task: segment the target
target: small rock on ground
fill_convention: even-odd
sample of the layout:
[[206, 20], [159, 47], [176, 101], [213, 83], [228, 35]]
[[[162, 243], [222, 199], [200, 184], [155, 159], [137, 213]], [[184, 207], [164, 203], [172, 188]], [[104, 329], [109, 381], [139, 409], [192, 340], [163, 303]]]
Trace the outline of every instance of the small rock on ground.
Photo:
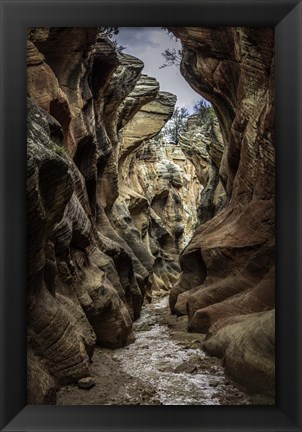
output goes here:
[[77, 384], [79, 388], [85, 389], [89, 389], [95, 385], [95, 380], [91, 377], [86, 377], [81, 379], [80, 379]]

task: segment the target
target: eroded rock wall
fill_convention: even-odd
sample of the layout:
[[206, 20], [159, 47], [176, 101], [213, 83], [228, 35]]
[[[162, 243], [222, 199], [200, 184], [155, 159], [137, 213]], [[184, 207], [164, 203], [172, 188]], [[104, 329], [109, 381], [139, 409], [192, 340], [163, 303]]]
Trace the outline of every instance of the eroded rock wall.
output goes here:
[[182, 273], [180, 280], [172, 289], [170, 303], [173, 312], [183, 312], [185, 307], [189, 318], [189, 330], [208, 333], [205, 349], [209, 352], [223, 357], [227, 373], [249, 390], [274, 394], [274, 258], [275, 208], [274, 204], [275, 190], [274, 111], [274, 33], [272, 28], [170, 28], [181, 40], [183, 47], [181, 72], [192, 88], [211, 102], [217, 115], [221, 129], [224, 147], [219, 166], [219, 179], [227, 194], [226, 206], [215, 217], [200, 225], [189, 244], [180, 257]]
[[[132, 322], [139, 317], [143, 302], [151, 299], [152, 292], [166, 292], [173, 286], [169, 300], [173, 312], [189, 314], [189, 330], [207, 332], [205, 347], [210, 353], [223, 357], [227, 373], [249, 389], [274, 394], [274, 220], [273, 75], [274, 44], [272, 29], [219, 28], [215, 29], [185, 28], [172, 29], [183, 42], [184, 52], [181, 71], [194, 89], [212, 102], [219, 120], [199, 129], [193, 116], [180, 140], [180, 146], [162, 145], [159, 150], [153, 139], [172, 115], [176, 100], [174, 95], [159, 91], [159, 84], [155, 79], [142, 74], [143, 62], [129, 55], [119, 53], [107, 37], [95, 28], [33, 28], [28, 31], [28, 180], [27, 188], [28, 210], [28, 404], [55, 403], [56, 388], [90, 375], [90, 361], [96, 344], [112, 348], [128, 345], [134, 340]], [[182, 274], [180, 279], [177, 255], [186, 246], [180, 257]], [[193, 211], [197, 205], [199, 221]], [[186, 247], [192, 232], [194, 237]]]
[[194, 165], [199, 183], [202, 187], [197, 212], [199, 223], [203, 223], [212, 218], [225, 206], [226, 200], [225, 190], [219, 176], [219, 170], [223, 153], [224, 147], [223, 141], [219, 124], [216, 118], [210, 119], [203, 122], [198, 114], [189, 117], [183, 132], [180, 134], [179, 141], [181, 149], [185, 156]]
[[170, 144], [163, 139], [160, 141], [152, 140], [141, 147], [139, 151], [132, 155], [130, 168], [129, 183], [135, 184], [135, 190], [140, 191], [141, 195], [146, 197], [150, 204], [150, 214], [153, 231], [158, 230], [158, 240], [163, 250], [176, 259], [180, 253], [188, 243], [198, 222], [197, 217], [197, 209], [200, 197], [201, 185], [198, 180], [194, 166], [185, 156], [179, 145]]
[[[144, 299], [150, 299], [152, 289], [157, 284], [167, 287], [176, 281], [179, 269], [173, 259], [159, 247], [151, 247], [152, 233], [147, 245], [142, 236], [143, 229], [137, 222], [145, 205], [143, 197], [127, 201], [122, 172], [126, 173], [129, 166], [127, 159], [140, 145], [157, 134], [173, 113], [175, 96], [159, 92], [159, 85], [155, 79], [142, 75], [143, 63], [134, 57], [119, 53], [109, 39], [94, 28], [33, 28], [28, 31], [28, 180], [27, 188], [28, 210], [28, 404], [55, 403], [56, 389], [63, 384], [76, 381], [90, 375], [90, 361], [96, 344], [112, 348], [127, 345], [134, 340], [132, 322], [139, 317]], [[133, 134], [131, 127], [138, 121], [147, 132]]]

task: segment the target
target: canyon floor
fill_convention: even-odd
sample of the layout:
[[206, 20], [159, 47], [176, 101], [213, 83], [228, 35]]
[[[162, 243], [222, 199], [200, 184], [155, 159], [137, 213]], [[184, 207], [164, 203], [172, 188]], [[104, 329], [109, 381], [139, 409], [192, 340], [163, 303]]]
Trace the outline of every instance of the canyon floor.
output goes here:
[[57, 393], [57, 405], [243, 405], [266, 404], [270, 402], [259, 399], [250, 398], [234, 386], [225, 378], [220, 359], [208, 356], [199, 349], [204, 335], [187, 332], [187, 317], [177, 317], [170, 314], [168, 304], [168, 297], [155, 299], [149, 304], [143, 307], [141, 317], [134, 325], [136, 336], [136, 341], [127, 347], [115, 350], [96, 347], [91, 366], [92, 375], [95, 380], [95, 386], [89, 389], [81, 389], [74, 385], [65, 386]]

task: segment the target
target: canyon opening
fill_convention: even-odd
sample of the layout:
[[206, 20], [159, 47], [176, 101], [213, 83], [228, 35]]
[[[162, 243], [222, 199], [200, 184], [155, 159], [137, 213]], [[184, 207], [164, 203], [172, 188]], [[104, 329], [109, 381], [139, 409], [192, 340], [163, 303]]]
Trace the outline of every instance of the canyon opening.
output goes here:
[[27, 357], [27, 404], [37, 405], [271, 405], [275, 403], [275, 188], [274, 113], [274, 32], [272, 28], [225, 27], [176, 27], [166, 28], [136, 27], [38, 28], [28, 28], [27, 53], [27, 230], [28, 234]]

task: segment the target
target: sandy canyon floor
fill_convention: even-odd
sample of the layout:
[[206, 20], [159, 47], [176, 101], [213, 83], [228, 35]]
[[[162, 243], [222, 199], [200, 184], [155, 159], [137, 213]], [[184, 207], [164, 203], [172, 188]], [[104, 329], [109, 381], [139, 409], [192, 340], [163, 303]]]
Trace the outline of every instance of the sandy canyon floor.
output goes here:
[[187, 317], [178, 317], [170, 315], [168, 304], [168, 297], [154, 299], [152, 304], [144, 306], [140, 318], [134, 325], [136, 342], [125, 348], [114, 350], [96, 347], [91, 367], [95, 385], [89, 389], [81, 389], [74, 385], [65, 386], [58, 392], [57, 405], [243, 405], [269, 403], [265, 401], [252, 399], [239, 390], [224, 376], [221, 360], [208, 356], [199, 349], [204, 336], [187, 332]]

